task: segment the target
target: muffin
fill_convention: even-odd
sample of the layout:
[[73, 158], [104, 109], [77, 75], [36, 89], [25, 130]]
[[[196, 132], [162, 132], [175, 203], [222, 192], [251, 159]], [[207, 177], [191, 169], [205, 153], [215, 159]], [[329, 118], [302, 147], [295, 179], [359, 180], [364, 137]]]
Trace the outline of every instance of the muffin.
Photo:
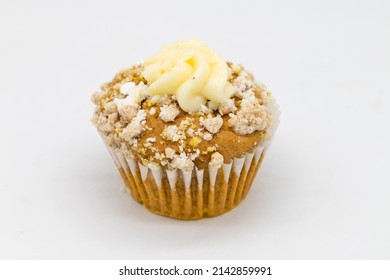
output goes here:
[[103, 139], [132, 197], [152, 212], [169, 217], [186, 220], [217, 216], [231, 210], [241, 202], [247, 195], [277, 126], [279, 113], [274, 100], [266, 87], [255, 81], [254, 77], [240, 65], [225, 61], [201, 41], [188, 40], [175, 43], [167, 46], [151, 58], [119, 72], [112, 81], [102, 85], [99, 91], [92, 94], [92, 101], [96, 106], [92, 120]]

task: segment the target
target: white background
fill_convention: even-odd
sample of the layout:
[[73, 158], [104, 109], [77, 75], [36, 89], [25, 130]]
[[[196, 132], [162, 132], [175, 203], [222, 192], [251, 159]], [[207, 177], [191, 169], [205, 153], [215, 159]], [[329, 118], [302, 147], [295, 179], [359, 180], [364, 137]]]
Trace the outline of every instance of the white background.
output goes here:
[[[390, 6], [389, 1], [153, 1], [74, 1], [8, 1], [0, 0], [0, 15], [0, 259], [215, 259], [390, 259], [390, 253], [390, 84]], [[276, 136], [248, 198], [236, 210], [217, 218], [187, 222], [179, 221], [151, 214], [121, 191], [122, 182], [114, 164], [90, 121], [93, 109], [90, 96], [102, 83], [111, 79], [116, 72], [157, 52], [164, 44], [187, 38], [203, 39], [227, 60], [242, 63], [270, 88], [281, 107], [282, 117]]]

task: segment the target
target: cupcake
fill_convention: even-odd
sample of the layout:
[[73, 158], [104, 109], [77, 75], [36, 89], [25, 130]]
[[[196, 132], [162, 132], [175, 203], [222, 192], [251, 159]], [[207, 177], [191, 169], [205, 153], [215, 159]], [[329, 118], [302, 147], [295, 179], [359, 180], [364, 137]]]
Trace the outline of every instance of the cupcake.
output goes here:
[[278, 122], [278, 111], [274, 100], [266, 87], [255, 81], [254, 77], [240, 65], [225, 61], [204, 43], [200, 41], [188, 40], [175, 43], [167, 46], [149, 59], [119, 72], [112, 81], [102, 85], [100, 90], [92, 95], [92, 100], [96, 106], [92, 121], [103, 139], [123, 179], [125, 185], [133, 198], [154, 213], [179, 219], [188, 220], [220, 215], [234, 208], [246, 197], [272, 138]]

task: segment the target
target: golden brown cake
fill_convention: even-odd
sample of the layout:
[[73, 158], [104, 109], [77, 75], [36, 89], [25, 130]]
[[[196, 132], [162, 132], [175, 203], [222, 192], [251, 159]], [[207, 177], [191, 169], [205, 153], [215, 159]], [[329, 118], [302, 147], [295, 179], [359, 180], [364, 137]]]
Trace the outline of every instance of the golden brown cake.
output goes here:
[[101, 86], [101, 90], [93, 94], [92, 99], [96, 106], [92, 121], [102, 136], [117, 166], [126, 186], [135, 200], [142, 204], [152, 212], [180, 219], [195, 219], [216, 216], [226, 212], [238, 205], [247, 195], [278, 122], [278, 112], [274, 101], [266, 87], [256, 82], [253, 76], [240, 65], [226, 62], [200, 41], [181, 41], [166, 47], [159, 53], [143, 63], [140, 63], [118, 73], [112, 81]]

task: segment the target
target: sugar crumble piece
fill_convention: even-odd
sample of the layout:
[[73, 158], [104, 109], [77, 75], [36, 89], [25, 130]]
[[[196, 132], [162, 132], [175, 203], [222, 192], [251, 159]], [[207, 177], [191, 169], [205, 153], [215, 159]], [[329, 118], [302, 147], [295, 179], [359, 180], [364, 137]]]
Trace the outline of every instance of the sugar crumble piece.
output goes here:
[[170, 125], [172, 126], [166, 126], [163, 131], [161, 135], [164, 139], [176, 142], [180, 140], [185, 138], [184, 132], [177, 129], [179, 128], [175, 125]]
[[145, 142], [143, 146], [148, 149], [152, 148], [152, 146], [153, 144], [149, 142]]
[[211, 101], [208, 101], [207, 105], [209, 109], [213, 110], [213, 111], [218, 109], [219, 105], [219, 103]]
[[118, 109], [119, 114], [123, 117], [122, 118], [128, 122], [129, 122], [137, 115], [138, 107], [137, 105], [124, 105]]
[[125, 98], [119, 99], [120, 98], [116, 98], [112, 101], [116, 106], [118, 109], [119, 114], [128, 122], [130, 122], [136, 115], [138, 110], [139, 104], [139, 100], [137, 96], [130, 95]]
[[199, 137], [196, 136], [192, 138], [189, 143], [190, 146], [195, 147], [199, 145], [199, 143], [203, 140]]
[[193, 161], [197, 158], [198, 158], [200, 154], [200, 150], [198, 149], [196, 149], [195, 153], [191, 153], [189, 156], [192, 161]]
[[120, 93], [125, 94], [123, 95], [128, 95], [130, 92], [135, 91], [136, 87], [136, 84], [133, 82], [129, 82], [122, 84], [120, 87]]
[[130, 142], [132, 138], [138, 137], [143, 131], [144, 129], [145, 119], [146, 115], [144, 110], [139, 110], [136, 115], [128, 125], [124, 128], [120, 134], [120, 137], [125, 140]]
[[114, 113], [117, 111], [117, 107], [115, 103], [111, 101], [112, 102], [108, 102], [103, 105], [104, 109], [106, 112], [107, 113], [109, 114]]
[[122, 84], [120, 88], [120, 93], [124, 95], [133, 97], [136, 102], [139, 103], [139, 102], [147, 97], [147, 85], [146, 85], [142, 82], [141, 81], [138, 85], [133, 82], [127, 82], [123, 84]]
[[216, 150], [216, 147], [214, 146], [209, 147], [207, 148], [207, 152], [211, 152]]
[[216, 152], [211, 155], [211, 161], [209, 163], [210, 166], [215, 168], [219, 168], [223, 165], [224, 161], [224, 157], [218, 152]]
[[156, 110], [153, 106], [149, 111], [150, 116], [151, 115], [154, 115], [156, 112]]
[[165, 94], [166, 95], [155, 95], [151, 97], [148, 101], [150, 104], [151, 105], [156, 105], [160, 106], [164, 105], [168, 105], [172, 103], [172, 98], [169, 96]]
[[207, 118], [200, 118], [200, 122], [205, 128], [207, 130], [212, 133], [215, 133], [219, 131], [223, 123], [223, 119], [222, 118], [218, 113], [216, 117], [212, 117], [211, 115], [208, 115]]
[[98, 92], [94, 92], [91, 97], [91, 101], [96, 105], [99, 105], [100, 104], [100, 100], [102, 99], [104, 94], [101, 92], [100, 92], [96, 91]]
[[211, 113], [213, 111], [205, 105], [201, 104], [200, 107], [200, 112], [207, 114]]
[[174, 120], [180, 112], [178, 108], [175, 104], [172, 104], [168, 105], [164, 105], [161, 107], [160, 108], [160, 112], [159, 117], [165, 122], [170, 122]]
[[193, 128], [189, 128], [187, 131], [187, 134], [192, 137], [193, 135], [194, 137], [194, 129]]
[[141, 154], [145, 155], [146, 154], [146, 150], [144, 148], [140, 148], [139, 151]]
[[173, 149], [169, 148], [166, 148], [165, 151], [165, 157], [169, 159], [173, 159], [173, 157], [174, 157], [176, 153]]
[[241, 66], [237, 64], [232, 64], [231, 67], [232, 73], [237, 74], [239, 74], [242, 70]]
[[126, 128], [124, 128], [120, 135], [121, 138], [127, 141], [131, 141], [132, 138], [137, 137], [141, 134], [143, 129], [142, 124], [133, 122], [132, 122], [128, 124]]
[[246, 98], [254, 94], [253, 88], [255, 84], [252, 77], [251, 78], [250, 74], [245, 71], [241, 71], [237, 78], [233, 80], [232, 84], [236, 90], [235, 95], [239, 98]]
[[213, 140], [211, 139], [213, 138], [211, 133], [205, 132], [207, 133], [204, 133], [202, 138], [207, 141]]
[[256, 106], [260, 105], [259, 102], [259, 100], [254, 96], [250, 96], [250, 97], [243, 99], [242, 100], [240, 106], [241, 108], [239, 109], [244, 110], [250, 109]]
[[192, 160], [184, 153], [179, 154], [181, 155], [175, 155], [172, 160], [170, 164], [170, 167], [180, 169], [186, 171], [190, 171], [194, 168], [194, 164]]
[[189, 126], [190, 126], [193, 121], [194, 120], [190, 118], [186, 118], [186, 119], [181, 121], [179, 127], [179, 129], [184, 130]]
[[113, 127], [114, 123], [111, 121], [109, 121], [108, 117], [104, 116], [104, 114], [102, 113], [95, 113], [92, 119], [92, 123], [96, 126], [98, 130], [105, 132], [109, 132], [113, 131]]
[[216, 145], [212, 146], [207, 147], [207, 149], [203, 151], [202, 150], [202, 154], [206, 155], [207, 154], [211, 152], [216, 151], [217, 149]]
[[230, 118], [229, 123], [232, 128], [234, 132], [240, 135], [245, 135], [250, 134], [256, 131], [264, 130], [267, 126], [267, 114], [265, 106], [260, 105], [259, 102], [255, 96], [250, 97], [242, 100], [240, 110], [235, 114], [229, 114]]
[[231, 113], [237, 111], [237, 107], [236, 107], [233, 99], [229, 99], [224, 102], [224, 103], [219, 106], [218, 110], [221, 115], [225, 115], [229, 113]]
[[156, 138], [152, 137], [150, 137], [146, 139], [146, 143], [147, 142], [153, 143], [156, 142]]

